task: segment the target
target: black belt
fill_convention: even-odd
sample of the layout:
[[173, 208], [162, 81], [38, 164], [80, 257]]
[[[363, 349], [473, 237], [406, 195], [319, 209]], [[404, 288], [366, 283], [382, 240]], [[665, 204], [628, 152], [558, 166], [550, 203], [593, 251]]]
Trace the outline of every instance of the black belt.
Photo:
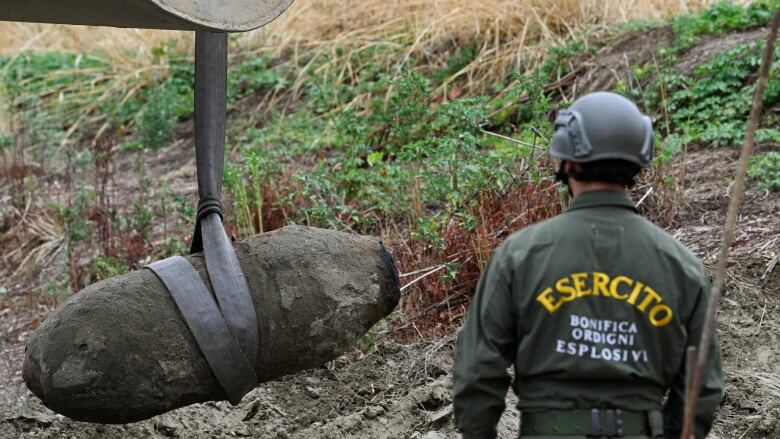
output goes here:
[[552, 410], [533, 412], [522, 411], [521, 416], [521, 437], [569, 436], [580, 437], [607, 438], [635, 437], [662, 438], [664, 434], [662, 415], [660, 411], [628, 411], [617, 409], [593, 409], [589, 410]]
[[220, 199], [222, 183], [225, 135], [228, 37], [226, 33], [196, 32], [195, 63], [195, 132], [199, 198], [196, 226], [190, 253], [204, 252], [207, 270], [216, 300], [198, 273], [185, 258], [177, 256], [147, 265], [161, 280], [169, 291], [211, 369], [230, 402], [235, 405], [258, 384], [255, 369], [259, 346], [259, 337], [254, 304], [234, 250], [222, 224], [223, 213]]

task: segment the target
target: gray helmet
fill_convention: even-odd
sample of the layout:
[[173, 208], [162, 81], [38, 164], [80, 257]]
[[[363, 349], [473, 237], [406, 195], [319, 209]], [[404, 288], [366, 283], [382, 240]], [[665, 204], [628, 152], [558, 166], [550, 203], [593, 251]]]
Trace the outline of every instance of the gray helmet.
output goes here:
[[555, 122], [556, 132], [549, 148], [550, 154], [556, 158], [573, 162], [588, 162], [606, 159], [623, 159], [644, 167], [650, 166], [653, 155], [653, 142], [654, 138], [651, 119], [640, 112], [636, 105], [626, 98], [611, 92], [596, 92], [584, 96], [576, 100], [569, 109], [561, 110]]

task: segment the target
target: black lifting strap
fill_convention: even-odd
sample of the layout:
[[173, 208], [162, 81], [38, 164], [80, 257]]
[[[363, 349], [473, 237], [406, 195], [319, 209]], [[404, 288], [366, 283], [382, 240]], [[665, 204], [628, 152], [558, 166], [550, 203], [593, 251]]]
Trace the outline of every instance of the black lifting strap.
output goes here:
[[209, 278], [216, 296], [216, 302], [198, 273], [184, 257], [175, 257], [153, 263], [148, 266], [166, 285], [212, 371], [232, 404], [236, 404], [258, 384], [254, 369], [258, 354], [259, 338], [254, 304], [234, 250], [222, 224], [221, 192], [224, 154], [227, 80], [227, 50], [228, 38], [227, 33], [196, 32], [195, 67], [195, 132], [199, 198], [196, 226], [190, 253], [203, 251]]

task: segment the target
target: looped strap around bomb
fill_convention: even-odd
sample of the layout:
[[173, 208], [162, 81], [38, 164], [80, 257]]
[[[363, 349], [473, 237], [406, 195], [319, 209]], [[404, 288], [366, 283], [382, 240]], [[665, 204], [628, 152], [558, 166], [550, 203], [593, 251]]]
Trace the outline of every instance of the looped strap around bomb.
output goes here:
[[238, 404], [244, 395], [256, 387], [258, 383], [253, 366], [249, 361], [234, 337], [213, 297], [198, 273], [186, 259], [180, 256], [174, 257], [152, 263], [148, 267], [158, 276], [169, 291], [217, 380], [232, 404]]
[[196, 162], [198, 174], [199, 202], [191, 253], [204, 252], [207, 272], [214, 291], [214, 297], [198, 273], [185, 258], [177, 256], [147, 265], [161, 280], [169, 291], [211, 369], [230, 402], [236, 404], [259, 383], [254, 371], [259, 347], [259, 337], [254, 304], [235, 252], [222, 224], [223, 213], [220, 199], [224, 158], [227, 78], [227, 33], [197, 32], [195, 62], [195, 122]]

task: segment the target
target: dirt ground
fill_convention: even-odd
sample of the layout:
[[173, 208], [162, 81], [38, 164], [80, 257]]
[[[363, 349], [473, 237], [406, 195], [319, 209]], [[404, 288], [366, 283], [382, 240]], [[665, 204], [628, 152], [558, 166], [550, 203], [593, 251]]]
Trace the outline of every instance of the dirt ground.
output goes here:
[[[0, 302], [0, 438], [222, 438], [237, 437], [280, 438], [415, 438], [436, 439], [453, 437], [451, 394], [453, 335], [404, 345], [382, 336], [366, 351], [355, 350], [320, 368], [262, 385], [235, 407], [223, 402], [192, 405], [143, 422], [124, 425], [98, 425], [75, 422], [49, 411], [26, 389], [20, 375], [25, 342], [49, 308], [18, 295], [9, 295]], [[749, 188], [740, 215], [736, 241], [732, 249], [727, 282], [719, 316], [718, 332], [721, 342], [727, 386], [711, 439], [749, 439], [780, 438], [780, 239], [780, 195]], [[710, 270], [714, 267], [738, 154], [737, 149], [698, 149], [681, 156], [677, 168], [684, 192], [676, 221], [669, 231], [692, 249]], [[640, 37], [616, 42], [609, 50], [601, 51], [587, 72], [565, 90], [569, 95], [593, 88], [607, 88], [626, 74], [625, 63], [652, 55], [655, 41], [668, 40], [668, 28]], [[683, 71], [706, 60], [713, 51], [727, 49], [730, 44], [762, 37], [762, 30], [724, 36], [721, 40], [707, 39], [678, 66]], [[193, 167], [188, 155], [181, 160], [150, 160], [162, 167], [155, 175], [174, 173], [173, 178], [182, 182], [180, 193], [194, 193]], [[511, 394], [499, 430], [501, 438], [516, 438], [517, 413], [512, 407]], [[184, 145], [176, 144], [159, 152], [167, 158], [169, 153], [184, 154]]]

